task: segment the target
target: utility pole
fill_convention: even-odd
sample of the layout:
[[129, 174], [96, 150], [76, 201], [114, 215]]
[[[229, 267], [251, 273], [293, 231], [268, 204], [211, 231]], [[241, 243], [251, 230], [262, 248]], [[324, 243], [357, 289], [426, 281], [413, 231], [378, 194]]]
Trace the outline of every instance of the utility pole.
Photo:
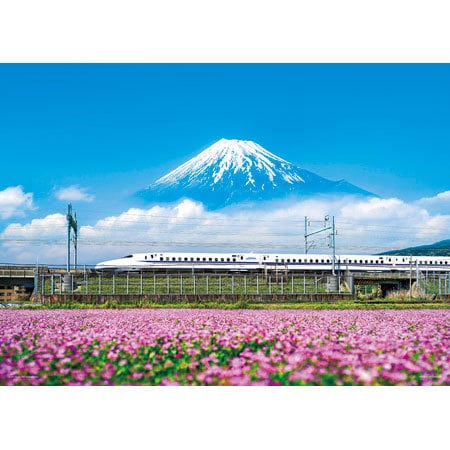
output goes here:
[[73, 240], [74, 248], [74, 266], [75, 272], [77, 269], [77, 245], [78, 231], [77, 222], [76, 211], [74, 214], [74, 220], [75, 226], [74, 235], [72, 239]]
[[75, 270], [77, 266], [77, 246], [78, 228], [77, 224], [76, 213], [74, 218], [72, 215], [72, 205], [70, 202], [68, 205], [68, 212], [66, 216], [68, 225], [68, 233], [67, 256], [67, 273], [70, 273], [70, 256], [71, 234], [72, 229], [74, 233], [73, 241], [74, 245], [75, 261]]
[[336, 258], [335, 239], [335, 219], [333, 215], [332, 218], [332, 222], [331, 231], [332, 229], [331, 236], [332, 258], [332, 274], [335, 275], [335, 262]]
[[409, 286], [409, 299], [411, 302], [412, 294], [412, 261], [412, 256], [410, 256], [410, 269]]
[[70, 263], [71, 265], [70, 257], [71, 235], [71, 231], [72, 229], [74, 234], [73, 238], [75, 258], [75, 270], [77, 267], [77, 247], [78, 227], [75, 213], [75, 218], [72, 214], [72, 205], [70, 202], [68, 205], [68, 212], [66, 216], [67, 221], [68, 225], [67, 231], [68, 235], [67, 248], [67, 271], [63, 279], [63, 287], [66, 292], [74, 289], [73, 279], [70, 270]]
[[307, 235], [308, 229], [308, 218], [309, 217], [305, 216], [304, 229], [304, 236], [305, 254], [309, 253], [308, 252], [308, 233]]
[[421, 292], [421, 286], [419, 276], [419, 271], [418, 260], [417, 258], [415, 262], [416, 268], [416, 283], [418, 295], [418, 297], [421, 297], [422, 293]]

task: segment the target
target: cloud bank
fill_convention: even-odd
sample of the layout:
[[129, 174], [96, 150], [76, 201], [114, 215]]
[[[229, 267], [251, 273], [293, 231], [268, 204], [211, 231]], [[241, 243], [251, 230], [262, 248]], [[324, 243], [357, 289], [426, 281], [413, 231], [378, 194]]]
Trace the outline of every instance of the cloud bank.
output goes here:
[[[79, 262], [89, 264], [135, 252], [152, 251], [205, 251], [304, 252], [304, 216], [309, 218], [311, 231], [322, 228], [324, 215], [335, 216], [337, 233], [336, 242], [337, 254], [366, 254], [430, 243], [450, 237], [450, 214], [433, 213], [428, 210], [427, 205], [446, 200], [446, 195], [439, 194], [435, 197], [409, 203], [396, 198], [371, 198], [363, 199], [350, 196], [329, 198], [315, 198], [293, 203], [274, 202], [252, 210], [241, 208], [207, 211], [202, 204], [187, 199], [172, 205], [159, 205], [146, 209], [132, 208], [118, 215], [104, 218], [91, 225], [81, 225], [79, 239]], [[11, 223], [0, 235], [1, 251], [10, 262], [34, 262], [38, 256], [40, 261], [63, 264], [66, 256], [66, 220], [63, 214], [52, 214], [23, 225]], [[330, 253], [329, 240], [325, 234], [309, 238], [313, 253]]]

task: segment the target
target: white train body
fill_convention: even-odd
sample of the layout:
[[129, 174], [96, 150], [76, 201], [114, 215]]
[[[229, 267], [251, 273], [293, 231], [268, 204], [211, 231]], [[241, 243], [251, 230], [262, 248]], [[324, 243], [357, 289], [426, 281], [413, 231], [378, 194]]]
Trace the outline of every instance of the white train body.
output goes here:
[[[132, 270], [149, 270], [158, 271], [162, 270], [221, 271], [253, 271], [276, 270], [301, 271], [330, 271], [333, 265], [332, 257], [328, 254], [293, 254], [271, 253], [201, 253], [179, 252], [151, 252], [133, 254], [120, 258], [99, 263], [94, 267], [99, 270], [115, 270], [119, 271]], [[371, 255], [337, 255], [334, 262], [335, 269], [350, 271], [407, 271], [416, 270], [425, 271], [450, 272], [450, 257]]]

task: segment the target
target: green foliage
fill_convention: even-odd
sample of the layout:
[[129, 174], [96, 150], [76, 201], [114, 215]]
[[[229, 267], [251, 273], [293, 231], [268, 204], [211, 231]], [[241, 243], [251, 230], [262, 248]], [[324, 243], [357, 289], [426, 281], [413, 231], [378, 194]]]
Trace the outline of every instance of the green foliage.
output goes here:
[[361, 301], [355, 300], [327, 302], [321, 302], [301, 301], [278, 303], [253, 303], [242, 296], [237, 302], [211, 301], [187, 302], [153, 302], [138, 300], [133, 303], [120, 303], [116, 300], [112, 300], [99, 304], [74, 302], [60, 303], [56, 302], [48, 304], [36, 304], [21, 308], [38, 309], [125, 309], [129, 308], [172, 309], [223, 309], [227, 310], [232, 309], [308, 309], [313, 310], [336, 309], [444, 309], [450, 309], [450, 303], [412, 300], [412, 301], [405, 300], [401, 301], [397, 299], [376, 299], [369, 301]]

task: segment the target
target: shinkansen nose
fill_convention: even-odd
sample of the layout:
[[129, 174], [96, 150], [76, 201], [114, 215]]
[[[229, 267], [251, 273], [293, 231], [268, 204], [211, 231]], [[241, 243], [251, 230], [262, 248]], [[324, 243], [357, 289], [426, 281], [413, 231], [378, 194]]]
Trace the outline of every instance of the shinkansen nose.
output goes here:
[[96, 269], [100, 270], [105, 269], [115, 269], [120, 265], [122, 264], [122, 261], [115, 259], [117, 260], [110, 260], [101, 262], [96, 265], [95, 268]]

